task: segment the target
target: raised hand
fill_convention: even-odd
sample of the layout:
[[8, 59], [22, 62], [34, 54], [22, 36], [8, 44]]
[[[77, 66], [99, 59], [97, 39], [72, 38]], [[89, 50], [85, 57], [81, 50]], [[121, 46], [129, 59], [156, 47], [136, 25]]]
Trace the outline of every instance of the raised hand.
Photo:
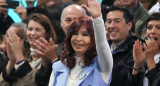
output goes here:
[[147, 43], [144, 43], [145, 52], [146, 56], [146, 59], [151, 59], [149, 60], [153, 59], [155, 59], [150, 57], [154, 57], [154, 55], [158, 53], [158, 48], [159, 48], [157, 44], [156, 42], [155, 44], [155, 40], [152, 38], [148, 38], [148, 39], [144, 41]]
[[21, 1], [21, 5], [23, 6], [18, 7], [14, 10], [21, 18], [24, 22], [25, 19], [27, 19], [27, 10], [24, 6], [22, 2], [22, 0]]
[[148, 40], [144, 41], [147, 43], [144, 43], [145, 53], [146, 57], [146, 61], [149, 69], [153, 69], [156, 65], [155, 64], [154, 57], [159, 51], [159, 47], [155, 41], [156, 40], [152, 38], [148, 38]]
[[57, 58], [57, 51], [58, 45], [55, 44], [52, 38], [51, 37], [49, 42], [46, 41], [48, 40], [45, 40], [42, 36], [40, 39], [35, 41], [34, 45], [38, 50], [35, 49], [34, 52], [42, 57], [42, 60], [44, 64], [44, 66], [46, 66], [50, 63]]
[[99, 17], [100, 15], [101, 17], [101, 9], [100, 0], [98, 0], [98, 2], [95, 1], [97, 0], [88, 0], [88, 6], [84, 5], [81, 6], [86, 9], [89, 14], [95, 19]]

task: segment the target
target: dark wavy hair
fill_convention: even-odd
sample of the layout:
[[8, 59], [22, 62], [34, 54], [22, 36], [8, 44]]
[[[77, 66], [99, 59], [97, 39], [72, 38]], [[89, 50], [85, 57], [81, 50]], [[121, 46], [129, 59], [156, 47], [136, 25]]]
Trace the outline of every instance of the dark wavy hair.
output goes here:
[[[55, 31], [51, 23], [51, 22], [47, 16], [43, 14], [38, 13], [34, 13], [30, 15], [27, 20], [27, 29], [28, 27], [28, 23], [32, 20], [39, 23], [41, 25], [43, 25], [41, 26], [45, 29], [46, 33], [47, 36], [45, 38], [48, 42], [51, 37], [55, 43], [57, 39], [57, 37]], [[29, 56], [30, 54], [30, 47], [28, 46], [30, 46], [28, 42], [25, 42], [26, 49], [27, 55], [24, 55], [28, 57], [27, 58], [31, 56]]]
[[146, 26], [147, 28], [148, 23], [153, 20], [160, 21], [160, 13], [158, 12], [156, 12], [152, 14], [148, 17]]
[[75, 56], [74, 58], [75, 52], [72, 47], [71, 42], [72, 35], [80, 30], [80, 29], [83, 24], [86, 28], [87, 33], [88, 33], [91, 40], [90, 39], [90, 44], [87, 50], [84, 54], [83, 60], [84, 62], [84, 67], [87, 66], [89, 66], [93, 61], [96, 55], [97, 55], [95, 42], [94, 33], [93, 27], [92, 20], [90, 17], [86, 16], [82, 16], [82, 17], [77, 18], [71, 25], [69, 29], [68, 30], [64, 43], [64, 49], [61, 54], [61, 60], [63, 64], [64, 64], [71, 69], [75, 66]]

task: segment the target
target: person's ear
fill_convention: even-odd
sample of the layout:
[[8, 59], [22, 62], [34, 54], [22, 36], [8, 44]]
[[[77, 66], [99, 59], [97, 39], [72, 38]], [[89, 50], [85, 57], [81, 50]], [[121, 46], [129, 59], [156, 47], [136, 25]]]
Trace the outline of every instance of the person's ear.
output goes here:
[[128, 22], [127, 27], [128, 30], [131, 30], [132, 29], [133, 23], [132, 22]]

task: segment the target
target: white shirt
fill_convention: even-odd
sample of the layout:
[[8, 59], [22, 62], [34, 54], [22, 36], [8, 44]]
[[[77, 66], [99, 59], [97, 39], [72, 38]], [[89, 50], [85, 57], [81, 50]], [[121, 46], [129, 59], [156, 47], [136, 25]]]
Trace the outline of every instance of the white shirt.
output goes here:
[[67, 80], [67, 86], [75, 86], [76, 83], [79, 75], [82, 69], [83, 65], [82, 57], [75, 57], [76, 59], [76, 64], [74, 68], [72, 69], [71, 70]]
[[[97, 19], [93, 19], [94, 34], [95, 36], [96, 47], [98, 55], [98, 61], [101, 71], [101, 75], [104, 81], [107, 83], [109, 82], [109, 79], [112, 71], [113, 65], [113, 59], [111, 51], [108, 43], [106, 39], [105, 28], [104, 23], [102, 17], [102, 16], [98, 17]], [[54, 80], [54, 75], [53, 71], [52, 71], [49, 83], [49, 86], [53, 86]], [[74, 68], [70, 71], [74, 72], [77, 71], [77, 70], [78, 69], [73, 70]], [[69, 79], [67, 82], [68, 86], [70, 84]], [[79, 68], [78, 70], [79, 71]]]
[[158, 1], [148, 12], [149, 15], [151, 15], [151, 14], [156, 12], [160, 12], [160, 5]]

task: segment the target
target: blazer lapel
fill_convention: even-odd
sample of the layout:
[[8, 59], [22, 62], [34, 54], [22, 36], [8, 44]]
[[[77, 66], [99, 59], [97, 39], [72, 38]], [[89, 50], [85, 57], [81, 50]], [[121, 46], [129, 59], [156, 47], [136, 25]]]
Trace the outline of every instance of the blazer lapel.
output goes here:
[[[56, 75], [57, 77], [58, 78], [54, 80], [56, 80], [55, 83], [56, 81], [56, 86], [66, 86], [66, 83], [68, 78], [69, 72], [69, 68], [65, 67], [61, 67], [63, 68], [59, 69]], [[54, 84], [54, 86], [55, 86], [55, 85]]]

